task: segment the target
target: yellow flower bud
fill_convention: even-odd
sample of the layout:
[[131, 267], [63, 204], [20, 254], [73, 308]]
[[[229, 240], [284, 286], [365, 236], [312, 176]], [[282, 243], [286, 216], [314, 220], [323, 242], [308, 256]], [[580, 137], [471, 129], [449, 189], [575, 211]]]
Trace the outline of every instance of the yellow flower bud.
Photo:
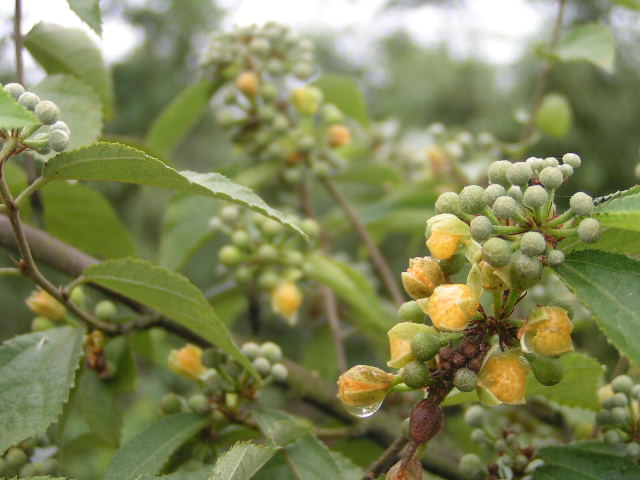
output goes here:
[[498, 267], [493, 267], [482, 259], [479, 264], [482, 287], [489, 291], [496, 291], [500, 292], [510, 288], [510, 274], [508, 266]]
[[444, 282], [444, 276], [439, 264], [430, 257], [417, 257], [410, 259], [407, 271], [401, 274], [402, 282], [406, 291], [412, 298], [417, 299], [428, 297], [431, 295], [436, 287]]
[[433, 324], [438, 330], [445, 331], [458, 331], [464, 329], [468, 324], [477, 310], [479, 305], [477, 298], [469, 286], [462, 284], [445, 284], [437, 287], [430, 298], [427, 307], [427, 312], [431, 319]]
[[255, 97], [258, 91], [260, 82], [258, 77], [256, 73], [251, 71], [246, 71], [239, 74], [236, 78], [235, 82], [236, 88], [244, 94], [249, 97]]
[[525, 402], [526, 379], [531, 367], [522, 356], [520, 349], [515, 349], [504, 352], [496, 353], [494, 351], [489, 353], [479, 373], [478, 380], [478, 394], [483, 403], [489, 405], [496, 405], [501, 403], [512, 404], [521, 404]]
[[42, 290], [38, 290], [33, 292], [26, 300], [27, 305], [31, 311], [40, 316], [48, 318], [54, 321], [60, 321], [64, 316], [66, 311], [64, 306], [48, 293]]
[[436, 331], [433, 328], [423, 324], [408, 322], [402, 322], [397, 324], [388, 331], [388, 335], [390, 348], [390, 359], [386, 364], [392, 368], [401, 368], [415, 359], [411, 352], [411, 341], [415, 335], [421, 332], [430, 332], [436, 335]]
[[301, 113], [305, 115], [313, 115], [318, 109], [322, 101], [323, 97], [322, 91], [315, 87], [311, 86], [303, 86], [293, 90], [291, 99], [296, 109]]
[[461, 244], [468, 244], [471, 237], [469, 226], [453, 214], [443, 213], [430, 218], [427, 222], [427, 230], [428, 238], [426, 244], [432, 256], [441, 260], [445, 260], [451, 258], [456, 252]]
[[435, 177], [443, 175], [446, 172], [450, 170], [450, 166], [451, 162], [448, 156], [445, 151], [436, 145], [431, 145], [427, 147], [425, 152], [428, 163]]
[[207, 371], [201, 360], [202, 354], [202, 350], [198, 347], [192, 344], [188, 344], [178, 350], [171, 350], [168, 360], [168, 366], [170, 370], [179, 375], [183, 376], [192, 380], [196, 380], [202, 377]]
[[526, 353], [533, 352], [546, 356], [554, 356], [563, 354], [573, 350], [571, 335], [573, 329], [573, 325], [565, 309], [558, 307], [547, 306], [545, 307], [539, 307], [528, 319], [520, 333], [521, 347]]
[[330, 126], [327, 130], [327, 138], [330, 146], [335, 148], [343, 146], [351, 142], [351, 133], [349, 129], [345, 126], [340, 124]]
[[366, 416], [375, 412], [383, 401], [394, 382], [394, 375], [372, 366], [362, 365], [358, 365], [353, 367], [339, 377], [338, 382], [338, 397], [345, 407], [354, 412], [354, 407], [360, 409], [361, 416]]
[[283, 317], [291, 324], [295, 324], [296, 319], [296, 315], [303, 298], [302, 294], [296, 284], [290, 281], [283, 281], [271, 292], [271, 305], [274, 312]]

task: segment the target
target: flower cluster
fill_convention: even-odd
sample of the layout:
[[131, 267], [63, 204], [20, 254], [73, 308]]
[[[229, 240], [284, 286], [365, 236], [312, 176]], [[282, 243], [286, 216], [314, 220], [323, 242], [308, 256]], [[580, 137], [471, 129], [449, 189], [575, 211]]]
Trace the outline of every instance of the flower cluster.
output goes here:
[[35, 437], [27, 439], [17, 445], [10, 448], [0, 456], [0, 476], [10, 478], [16, 476], [23, 478], [35, 476], [58, 476], [61, 472], [60, 465], [55, 456], [57, 449], [51, 449], [49, 439], [46, 434], [42, 433]]
[[636, 384], [628, 375], [619, 375], [599, 391], [601, 409], [596, 416], [596, 420], [600, 427], [599, 436], [609, 444], [623, 444], [626, 455], [635, 460], [640, 462], [640, 384]]

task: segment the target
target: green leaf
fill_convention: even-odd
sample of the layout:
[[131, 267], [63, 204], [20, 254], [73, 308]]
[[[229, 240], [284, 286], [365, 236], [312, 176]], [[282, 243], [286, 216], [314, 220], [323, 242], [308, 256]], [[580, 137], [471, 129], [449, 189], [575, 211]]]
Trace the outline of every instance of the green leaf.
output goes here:
[[218, 212], [218, 202], [213, 199], [204, 199], [196, 195], [179, 194], [172, 198], [166, 211], [162, 227], [159, 264], [173, 270], [180, 270], [189, 259], [211, 234], [208, 226], [209, 220]]
[[338, 368], [335, 350], [335, 346], [329, 325], [325, 324], [316, 327], [308, 342], [304, 347], [303, 352], [302, 364], [308, 369], [314, 372], [317, 372], [320, 377], [328, 381], [334, 381], [338, 376]]
[[577, 236], [563, 240], [559, 245], [562, 250], [566, 252], [589, 249], [606, 251], [616, 253], [634, 253], [636, 254], [640, 252], [640, 233], [630, 230], [626, 230], [608, 227], [604, 229], [598, 241], [592, 244], [586, 244], [580, 241]]
[[176, 414], [161, 419], [148, 427], [132, 439], [118, 451], [109, 464], [103, 480], [137, 480], [141, 474], [157, 474], [167, 462], [170, 456], [183, 444], [198, 433], [208, 423], [208, 419], [196, 414]]
[[545, 461], [545, 465], [535, 471], [534, 479], [539, 480], [629, 480], [640, 478], [640, 467], [628, 458], [607, 452], [606, 445], [599, 449], [592, 446], [585, 446], [579, 443], [572, 445], [545, 447], [538, 451], [537, 455]]
[[113, 88], [111, 76], [104, 63], [100, 50], [84, 31], [79, 29], [64, 27], [58, 25], [40, 22], [34, 26], [25, 38], [25, 46], [34, 58], [44, 69], [48, 74], [63, 73], [70, 74], [82, 80], [91, 87], [97, 93], [101, 100], [103, 113], [106, 118], [111, 118], [113, 111]]
[[250, 442], [240, 442], [236, 444], [217, 460], [213, 472], [210, 477], [210, 480], [216, 480], [220, 479], [229, 480], [248, 480], [277, 452], [276, 448], [265, 445], [257, 445]]
[[79, 406], [85, 421], [93, 433], [107, 444], [113, 447], [118, 447], [120, 442], [121, 429], [122, 425], [122, 416], [117, 405], [117, 398], [115, 393], [105, 380], [100, 379], [94, 370], [85, 369], [80, 376], [79, 380], [78, 393]]
[[357, 83], [352, 79], [345, 76], [333, 74], [325, 74], [312, 83], [323, 92], [325, 102], [334, 104], [346, 115], [361, 123], [364, 127], [369, 125], [369, 118], [363, 93]]
[[623, 7], [634, 10], [640, 10], [640, 0], [611, 0], [613, 4], [617, 4]]
[[101, 0], [66, 0], [69, 6], [76, 14], [79, 18], [95, 31], [98, 35], [102, 35], [102, 22], [99, 1]]
[[7, 92], [4, 89], [0, 88], [0, 128], [21, 128], [40, 124], [38, 117], [33, 113], [20, 104]]
[[[71, 133], [69, 138], [70, 142], [69, 150], [92, 143], [100, 137], [103, 125], [100, 99], [93, 89], [83, 81], [70, 75], [56, 74], [48, 76], [33, 88], [34, 93], [38, 94], [42, 99], [54, 101], [60, 108], [60, 119], [69, 125]], [[46, 158], [53, 156], [55, 152], [44, 156]]]
[[49, 233], [58, 238], [90, 254], [105, 258], [120, 257], [135, 255], [134, 244], [125, 227], [119, 219], [108, 201], [98, 192], [82, 185], [71, 185], [63, 182], [46, 185], [42, 190], [42, 194], [45, 207], [44, 212], [45, 224]]
[[209, 480], [212, 470], [211, 466], [209, 466], [193, 471], [179, 471], [171, 474], [158, 476], [154, 475], [144, 475], [136, 478], [136, 480]]
[[582, 60], [587, 61], [601, 68], [609, 73], [612, 73], [615, 54], [615, 41], [608, 27], [604, 25], [595, 23], [589, 23], [574, 27], [563, 37], [553, 54], [563, 61], [578, 61]]
[[67, 327], [63, 327], [40, 332], [17, 336], [0, 345], [0, 451], [4, 451], [9, 447], [43, 431], [58, 418], [73, 386], [75, 373], [82, 350], [83, 330]]
[[114, 375], [109, 378], [109, 388], [117, 394], [121, 394], [135, 391], [137, 378], [137, 368], [133, 354], [131, 344], [131, 338], [125, 335], [121, 335], [110, 340], [106, 345], [105, 350], [108, 361], [112, 364], [115, 370]]
[[536, 124], [541, 130], [549, 135], [556, 137], [561, 137], [565, 136], [571, 127], [572, 119], [572, 114], [571, 107], [567, 98], [564, 95], [553, 93], [545, 95], [539, 108], [536, 120]]
[[223, 350], [256, 376], [255, 370], [245, 355], [240, 352], [233, 342], [226, 328], [198, 288], [191, 284], [187, 278], [181, 275], [139, 259], [122, 259], [102, 262], [87, 268], [84, 272], [84, 281], [99, 285], [129, 297], [151, 307], [201, 336]]
[[282, 213], [272, 208], [251, 190], [243, 186], [234, 183], [224, 176], [217, 173], [199, 173], [188, 171], [179, 172], [143, 152], [120, 144], [97, 143], [87, 147], [58, 154], [47, 163], [43, 170], [43, 176], [53, 179], [68, 179], [121, 182], [155, 186], [227, 200], [251, 209], [282, 223], [306, 238], [300, 228], [288, 221]]
[[221, 84], [212, 82], [208, 80], [203, 80], [188, 87], [178, 94], [153, 122], [146, 137], [146, 143], [168, 156], [195, 124], [201, 116], [211, 97], [217, 91]]
[[637, 327], [640, 323], [640, 266], [640, 262], [622, 255], [592, 250], [581, 250], [567, 256], [564, 263], [555, 269], [562, 280], [585, 306], [591, 310], [596, 322], [616, 348], [634, 362], [640, 365], [640, 332]]
[[264, 408], [252, 411], [253, 418], [258, 425], [263, 434], [277, 447], [282, 447], [306, 435], [314, 434], [314, 428], [312, 424], [305, 419], [299, 418], [282, 411]]
[[640, 232], [640, 193], [624, 196], [601, 204], [596, 207], [596, 217], [602, 225], [622, 229]]

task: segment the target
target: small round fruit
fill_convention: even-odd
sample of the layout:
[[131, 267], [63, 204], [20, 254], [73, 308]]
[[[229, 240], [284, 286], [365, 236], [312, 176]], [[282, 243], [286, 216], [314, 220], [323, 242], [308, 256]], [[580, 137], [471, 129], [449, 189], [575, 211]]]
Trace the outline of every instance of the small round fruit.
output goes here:
[[403, 382], [409, 387], [415, 389], [419, 389], [425, 387], [429, 382], [429, 375], [430, 371], [428, 366], [423, 362], [415, 360], [411, 362], [404, 367], [401, 374]]

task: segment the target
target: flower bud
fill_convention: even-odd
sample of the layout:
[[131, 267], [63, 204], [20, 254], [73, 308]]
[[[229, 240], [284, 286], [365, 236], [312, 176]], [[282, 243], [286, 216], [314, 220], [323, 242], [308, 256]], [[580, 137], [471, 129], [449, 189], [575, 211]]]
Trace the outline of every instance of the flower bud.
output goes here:
[[395, 325], [389, 330], [387, 334], [389, 339], [390, 353], [390, 359], [386, 364], [392, 368], [402, 368], [414, 359], [412, 352], [411, 345], [412, 339], [418, 334], [422, 332], [427, 332], [433, 334], [437, 332], [431, 327], [423, 324], [407, 322], [403, 322]]
[[544, 160], [544, 167], [558, 167], [559, 163], [559, 161], [554, 157], [546, 157]]
[[537, 232], [529, 231], [524, 234], [521, 238], [520, 250], [526, 255], [533, 257], [541, 255], [545, 252], [546, 248], [546, 241], [543, 235]]
[[461, 368], [456, 371], [454, 377], [453, 384], [459, 390], [463, 392], [468, 392], [472, 391], [476, 388], [477, 384], [477, 374], [468, 368]]
[[28, 462], [28, 458], [25, 452], [21, 449], [17, 447], [11, 447], [5, 454], [5, 459], [9, 467], [14, 470], [18, 470], [19, 469]]
[[497, 218], [502, 219], [508, 219], [513, 217], [515, 213], [517, 208], [517, 204], [515, 200], [510, 196], [503, 195], [505, 196], [498, 197], [494, 203], [492, 209]]
[[86, 301], [86, 297], [83, 288], [79, 286], [75, 286], [71, 292], [69, 297], [70, 301], [81, 308], [85, 308]]
[[36, 105], [40, 102], [40, 98], [35, 94], [31, 92], [25, 92], [19, 96], [18, 101], [19, 103], [29, 110], [33, 111]]
[[508, 242], [502, 239], [495, 237], [497, 238], [492, 238], [485, 242], [482, 248], [482, 259], [494, 267], [499, 267], [507, 264], [511, 256], [511, 248]]
[[581, 159], [577, 154], [573, 153], [566, 153], [562, 158], [563, 163], [569, 165], [575, 169], [576, 168], [580, 167], [581, 163]]
[[557, 167], [547, 166], [540, 172], [539, 177], [540, 181], [545, 188], [552, 189], [557, 189], [562, 183], [564, 179], [562, 173]]
[[398, 311], [398, 317], [401, 322], [423, 323], [425, 319], [425, 314], [420, 307], [416, 301], [410, 301], [402, 304]]
[[560, 170], [565, 180], [573, 175], [574, 170], [571, 166], [567, 164], [563, 164], [558, 167]]
[[296, 320], [296, 314], [302, 302], [303, 296], [296, 284], [290, 281], [282, 281], [271, 294], [271, 306], [273, 311], [277, 314], [285, 318], [290, 324], [294, 324]]
[[426, 363], [420, 361], [414, 360], [403, 367], [401, 374], [402, 381], [409, 387], [415, 389], [425, 388], [429, 382], [429, 378], [430, 370]]
[[453, 192], [447, 192], [440, 194], [435, 203], [435, 210], [436, 214], [442, 214], [446, 213], [456, 215], [460, 213], [459, 197], [457, 193]]
[[468, 324], [477, 310], [479, 305], [476, 297], [469, 286], [462, 284], [445, 284], [436, 288], [429, 300], [427, 307], [429, 316], [431, 317], [433, 324], [438, 330], [445, 331], [458, 331], [464, 329]]
[[430, 257], [415, 257], [410, 260], [408, 270], [401, 274], [402, 282], [406, 291], [412, 298], [417, 299], [429, 297], [437, 286], [444, 282], [444, 275], [437, 262]]
[[474, 214], [481, 213], [487, 204], [487, 197], [483, 188], [477, 185], [470, 185], [463, 188], [459, 195], [459, 203], [462, 210], [467, 213]]
[[115, 320], [117, 316], [117, 307], [112, 301], [108, 300], [102, 300], [95, 306], [94, 313], [97, 318], [101, 320], [109, 322]]
[[303, 115], [313, 115], [319, 108], [323, 98], [322, 91], [316, 87], [310, 86], [305, 86], [294, 89], [292, 93], [291, 100], [296, 109]]
[[324, 104], [321, 109], [321, 116], [323, 121], [327, 124], [335, 124], [340, 123], [344, 120], [344, 116], [339, 108], [332, 104]]
[[523, 194], [521, 189], [519, 186], [513, 185], [515, 186], [511, 186], [507, 192], [507, 195], [514, 199], [516, 202], [521, 203], [523, 199]]
[[394, 380], [394, 375], [372, 366], [362, 365], [358, 365], [353, 367], [339, 377], [338, 382], [338, 397], [345, 407], [358, 407], [366, 409], [372, 409], [371, 414], [375, 412], [386, 396], [393, 384]]
[[65, 307], [52, 296], [43, 290], [38, 290], [31, 293], [31, 295], [26, 299], [26, 303], [30, 310], [36, 314], [50, 319], [54, 321], [61, 321], [65, 314]]
[[561, 381], [564, 375], [563, 365], [557, 359], [535, 353], [530, 353], [526, 354], [526, 358], [529, 362], [533, 373], [537, 381], [544, 386], [551, 386], [555, 385]]
[[538, 258], [534, 257], [530, 257], [520, 252], [516, 252], [512, 257], [510, 263], [510, 270], [511, 286], [521, 289], [525, 289], [530, 287], [538, 281], [542, 272], [542, 265]]
[[331, 147], [338, 148], [350, 143], [351, 139], [351, 133], [349, 129], [345, 126], [341, 124], [336, 124], [330, 126], [327, 130], [327, 138], [328, 142]]
[[313, 76], [315, 69], [314, 65], [310, 62], [299, 62], [293, 67], [292, 72], [295, 77], [301, 80], [306, 80]]
[[464, 420], [469, 426], [478, 428], [483, 426], [485, 415], [485, 409], [479, 405], [473, 405], [466, 410], [464, 416]]
[[276, 343], [268, 341], [264, 343], [260, 346], [260, 355], [264, 357], [272, 363], [278, 363], [282, 358], [282, 351], [280, 347]]
[[508, 169], [511, 165], [511, 162], [504, 160], [498, 160], [500, 161], [495, 161], [489, 166], [488, 171], [488, 178], [491, 183], [496, 183], [505, 186], [507, 186], [509, 183], [507, 176]]
[[233, 266], [238, 264], [242, 261], [243, 257], [242, 253], [240, 252], [238, 248], [232, 245], [226, 245], [220, 249], [218, 256], [219, 261], [223, 264], [227, 266]]
[[257, 94], [260, 86], [260, 82], [258, 77], [256, 73], [252, 71], [246, 71], [241, 73], [236, 77], [235, 81], [235, 85], [238, 90], [248, 97], [255, 97]]
[[209, 402], [206, 396], [202, 394], [195, 394], [190, 397], [187, 403], [189, 409], [198, 414], [202, 415], [206, 414], [210, 411], [210, 407]]
[[473, 453], [467, 453], [461, 457], [459, 463], [458, 467], [461, 475], [464, 479], [472, 480], [481, 478], [485, 470], [485, 466], [482, 460], [477, 454]]
[[530, 370], [530, 366], [523, 358], [519, 349], [514, 349], [495, 354], [495, 351], [489, 352], [481, 369], [478, 378], [478, 393], [482, 402], [488, 405], [496, 405], [501, 403], [512, 404], [521, 404], [525, 402], [526, 378]]
[[507, 179], [511, 184], [516, 185], [520, 185], [527, 184], [531, 178], [533, 173], [530, 165], [524, 162], [517, 162], [509, 165], [509, 167], [507, 170]]
[[485, 216], [475, 216], [470, 223], [470, 232], [473, 239], [479, 242], [483, 242], [487, 240], [492, 236], [493, 232], [493, 225], [489, 219]]
[[579, 216], [589, 216], [593, 211], [593, 201], [591, 197], [583, 192], [576, 192], [570, 199], [570, 207], [573, 213]]
[[550, 251], [547, 255], [547, 263], [552, 266], [556, 266], [561, 265], [564, 261], [565, 257], [564, 253], [560, 250], [555, 249]]
[[37, 316], [32, 319], [31, 326], [31, 331], [35, 332], [39, 332], [47, 330], [55, 327], [55, 323], [47, 317]]
[[44, 100], [37, 103], [34, 109], [34, 112], [38, 117], [42, 124], [46, 125], [50, 125], [55, 123], [58, 119], [60, 111], [58, 106], [54, 102]]
[[536, 157], [530, 157], [526, 159], [525, 163], [527, 163], [531, 168], [533, 172], [538, 171], [542, 169], [543, 167], [544, 160], [540, 158]]
[[494, 292], [500, 292], [510, 288], [510, 276], [508, 266], [498, 267], [494, 267], [483, 260], [479, 264], [481, 285], [483, 289]]
[[497, 198], [506, 194], [505, 189], [502, 185], [498, 184], [490, 184], [485, 188], [485, 192], [487, 200], [487, 205], [493, 205], [493, 204]]
[[428, 237], [426, 245], [433, 256], [441, 260], [445, 260], [451, 258], [455, 253], [461, 243], [467, 243], [471, 236], [469, 226], [457, 217], [451, 214], [440, 214], [430, 218], [427, 222], [427, 231]]
[[600, 224], [597, 219], [591, 218], [584, 218], [578, 226], [577, 231], [578, 236], [582, 242], [589, 243], [593, 243], [597, 241], [600, 237]]
[[520, 333], [521, 347], [525, 353], [529, 353], [533, 352], [546, 356], [556, 356], [573, 350], [573, 346], [571, 336], [573, 325], [568, 315], [567, 311], [559, 307], [547, 306], [537, 308], [527, 320], [525, 325]]
[[272, 365], [270, 373], [273, 378], [278, 382], [282, 382], [286, 380], [288, 376], [288, 370], [284, 364], [280, 363], [276, 363]]
[[429, 331], [422, 331], [413, 336], [410, 343], [411, 352], [414, 358], [423, 362], [428, 361], [435, 357], [435, 356], [446, 342], [447, 340], [431, 330]]
[[198, 380], [208, 371], [201, 362], [202, 350], [198, 347], [192, 344], [188, 344], [178, 350], [171, 350], [168, 360], [168, 368], [177, 374], [192, 380]]
[[69, 133], [61, 129], [56, 129], [51, 131], [49, 138], [49, 145], [53, 151], [57, 152], [61, 152], [68, 148], [69, 144]]
[[24, 94], [25, 93], [25, 89], [24, 88], [21, 84], [17, 83], [9, 83], [5, 85], [4, 84], [3, 90], [10, 94], [14, 99], [18, 100], [20, 96]]
[[256, 370], [263, 378], [269, 375], [271, 370], [272, 364], [265, 358], [259, 356], [252, 361], [252, 364]]
[[611, 386], [614, 392], [617, 393], [629, 394], [634, 385], [633, 380], [629, 376], [625, 375], [620, 375], [612, 379]]
[[548, 199], [548, 195], [546, 191], [542, 186], [538, 185], [534, 185], [527, 188], [523, 195], [523, 203], [528, 206], [532, 208], [538, 208], [542, 206], [546, 203]]
[[242, 345], [241, 349], [242, 353], [252, 360], [256, 358], [260, 355], [260, 347], [257, 343], [253, 342], [246, 342], [246, 343]]
[[467, 263], [466, 256], [462, 253], [458, 253], [447, 259], [441, 259], [439, 263], [441, 269], [445, 275], [452, 275], [459, 272]]

